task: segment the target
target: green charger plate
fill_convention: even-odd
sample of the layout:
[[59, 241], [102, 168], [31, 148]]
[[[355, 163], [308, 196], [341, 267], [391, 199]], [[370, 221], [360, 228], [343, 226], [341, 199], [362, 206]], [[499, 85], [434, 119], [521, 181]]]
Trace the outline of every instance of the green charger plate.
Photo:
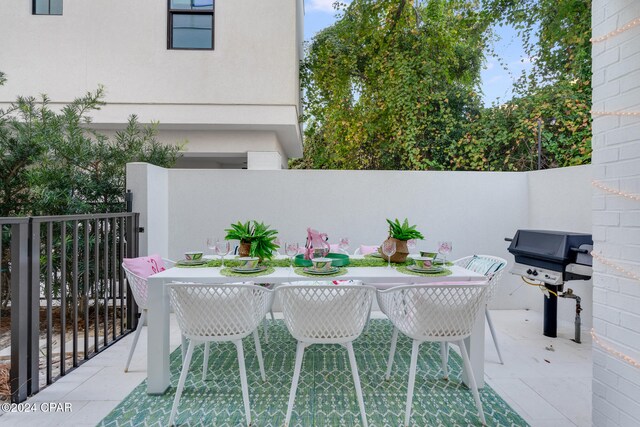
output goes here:
[[[327, 258], [333, 259], [332, 264], [333, 267], [343, 267], [349, 265], [349, 256], [345, 254], [333, 253], [328, 253]], [[313, 266], [311, 260], [307, 260], [304, 258], [304, 254], [298, 254], [293, 261], [296, 266], [309, 267]]]

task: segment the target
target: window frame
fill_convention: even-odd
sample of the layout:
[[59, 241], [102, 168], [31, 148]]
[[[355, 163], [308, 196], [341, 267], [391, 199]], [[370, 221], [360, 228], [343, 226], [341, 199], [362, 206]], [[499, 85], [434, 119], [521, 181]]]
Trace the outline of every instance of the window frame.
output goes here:
[[38, 0], [32, 0], [32, 15], [39, 16], [63, 16], [64, 6], [64, 0], [60, 0], [61, 4], [61, 11], [58, 15], [58, 13], [51, 13], [51, 1], [53, 0], [47, 0], [48, 8], [48, 13], [37, 13], [36, 5], [37, 1]]
[[[171, 0], [167, 0], [167, 50], [183, 50], [206, 51], [215, 50], [215, 0], [213, 0], [213, 5], [212, 9], [171, 9]], [[211, 48], [178, 47], [172, 47], [173, 39], [173, 19], [174, 15], [188, 15], [211, 16], [212, 27], [211, 32]]]

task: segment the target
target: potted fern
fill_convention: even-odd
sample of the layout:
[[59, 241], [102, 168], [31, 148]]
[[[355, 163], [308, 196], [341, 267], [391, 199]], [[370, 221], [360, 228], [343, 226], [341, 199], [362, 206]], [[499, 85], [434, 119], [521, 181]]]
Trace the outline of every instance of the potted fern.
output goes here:
[[[410, 226], [407, 218], [401, 223], [397, 218], [394, 222], [387, 218], [386, 220], [389, 225], [389, 236], [387, 240], [395, 240], [396, 248], [395, 254], [390, 257], [392, 263], [400, 263], [405, 261], [409, 253], [407, 245], [407, 241], [411, 239], [424, 239], [423, 234], [416, 229], [416, 225]], [[390, 259], [386, 255], [382, 254], [383, 259], [387, 261]]]
[[231, 224], [231, 228], [225, 230], [227, 233], [225, 237], [226, 240], [239, 240], [240, 242], [238, 254], [242, 257], [258, 257], [261, 261], [271, 259], [275, 250], [280, 247], [276, 243], [277, 230], [270, 229], [270, 226], [254, 220], [245, 223], [239, 222], [235, 224]]

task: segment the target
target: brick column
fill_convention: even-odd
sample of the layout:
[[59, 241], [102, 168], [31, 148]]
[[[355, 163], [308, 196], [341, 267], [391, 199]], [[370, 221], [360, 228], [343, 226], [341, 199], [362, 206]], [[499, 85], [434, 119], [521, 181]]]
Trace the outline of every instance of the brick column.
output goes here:
[[[640, 361], [640, 282], [594, 259], [593, 326], [600, 340], [608, 346]], [[593, 46], [593, 110], [614, 112], [627, 111], [640, 112], [640, 25]], [[640, 116], [596, 116], [593, 122], [593, 166], [594, 180], [608, 187], [628, 193], [640, 194]], [[593, 426], [640, 426], [640, 370], [595, 343], [593, 349]], [[595, 187], [593, 193], [593, 234], [595, 251], [608, 261], [640, 276], [640, 201], [605, 192]], [[640, 16], [640, 0], [593, 0], [593, 37], [599, 37], [617, 29]]]

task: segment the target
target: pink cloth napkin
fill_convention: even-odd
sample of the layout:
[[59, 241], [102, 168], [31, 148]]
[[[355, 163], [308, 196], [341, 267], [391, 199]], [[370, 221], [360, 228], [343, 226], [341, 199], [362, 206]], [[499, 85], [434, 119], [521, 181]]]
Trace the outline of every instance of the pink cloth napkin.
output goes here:
[[145, 279], [150, 276], [165, 270], [165, 266], [162, 258], [156, 254], [153, 255], [135, 258], [124, 258], [123, 263], [127, 269], [136, 275]]
[[374, 246], [360, 245], [360, 253], [363, 255], [367, 255], [373, 253], [378, 252], [378, 250], [379, 246]]

